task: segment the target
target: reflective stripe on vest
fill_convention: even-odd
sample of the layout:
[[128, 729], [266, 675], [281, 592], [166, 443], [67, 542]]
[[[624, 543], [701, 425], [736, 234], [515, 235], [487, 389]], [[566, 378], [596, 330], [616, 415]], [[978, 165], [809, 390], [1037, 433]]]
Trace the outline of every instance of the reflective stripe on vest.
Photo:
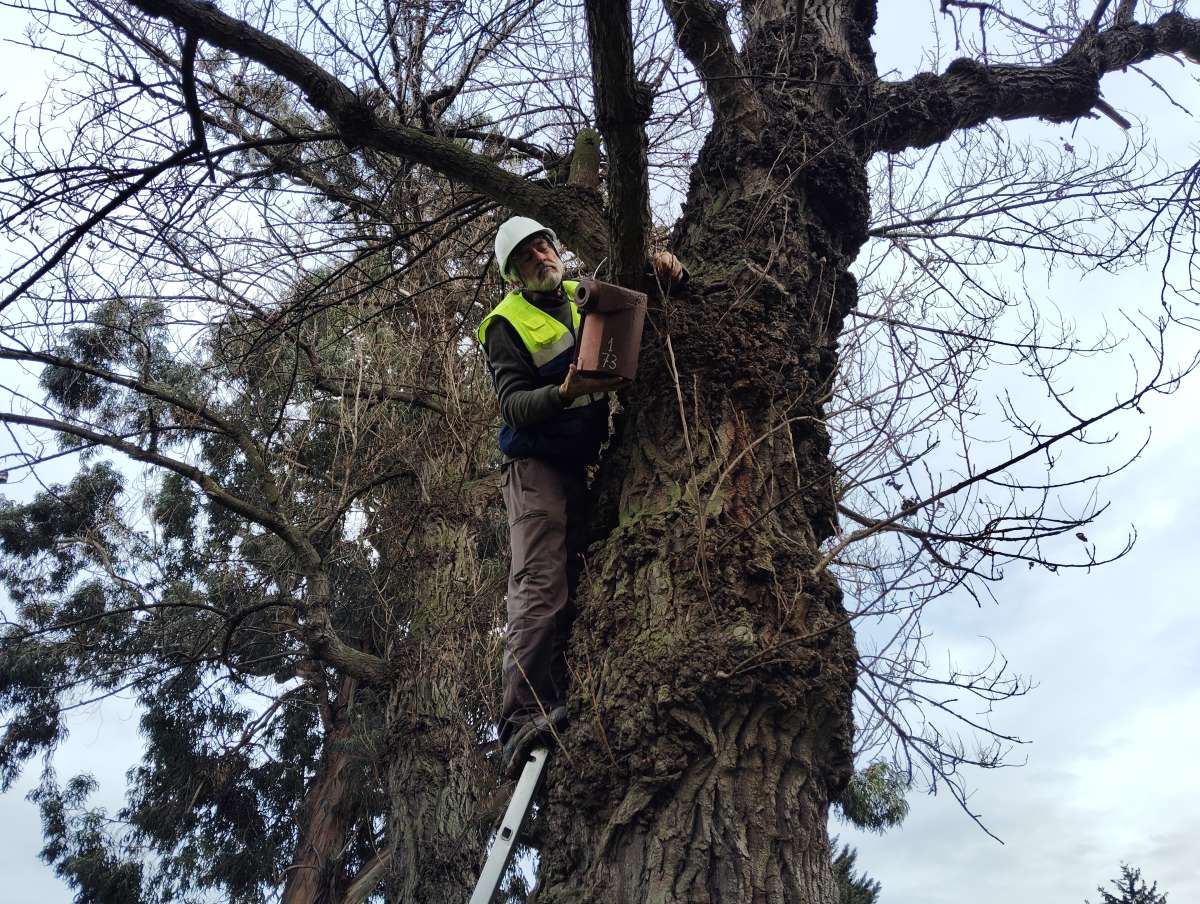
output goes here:
[[607, 393], [592, 393], [580, 396], [573, 400], [566, 408], [577, 408], [582, 407], [593, 402], [598, 401], [606, 397]]
[[[506, 295], [501, 301], [483, 320], [477, 332], [477, 337], [481, 345], [485, 342], [487, 328], [495, 317], [501, 317], [514, 328], [532, 359], [535, 368], [540, 368], [573, 346], [575, 341], [573, 333], [556, 318], [526, 300], [519, 290]], [[581, 319], [581, 315], [573, 300], [578, 282], [565, 280], [562, 285], [570, 302], [573, 326], [577, 332]]]

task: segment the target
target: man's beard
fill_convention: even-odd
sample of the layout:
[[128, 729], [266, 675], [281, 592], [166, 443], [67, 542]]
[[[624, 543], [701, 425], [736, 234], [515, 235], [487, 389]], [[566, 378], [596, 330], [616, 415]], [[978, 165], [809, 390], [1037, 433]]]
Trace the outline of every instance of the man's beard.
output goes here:
[[548, 263], [540, 269], [537, 277], [526, 280], [524, 287], [535, 292], [550, 292], [556, 290], [561, 283], [564, 273], [563, 265], [559, 262]]

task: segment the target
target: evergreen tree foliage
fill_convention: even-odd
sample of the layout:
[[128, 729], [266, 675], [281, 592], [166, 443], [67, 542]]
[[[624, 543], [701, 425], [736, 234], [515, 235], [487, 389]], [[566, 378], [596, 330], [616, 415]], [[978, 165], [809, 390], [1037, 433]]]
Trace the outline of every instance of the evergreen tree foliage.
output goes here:
[[[839, 904], [877, 904], [881, 887], [880, 883], [865, 874], [856, 875], [854, 871], [857, 851], [845, 843], [833, 859], [833, 872], [837, 887]], [[831, 840], [831, 850], [838, 851], [838, 838], [834, 835]]]
[[909, 785], [907, 777], [890, 763], [878, 760], [864, 769], [856, 771], [834, 804], [839, 814], [847, 821], [860, 828], [882, 833], [892, 827], [899, 826], [907, 815], [909, 808], [905, 795]]
[[75, 904], [145, 904], [142, 892], [143, 866], [137, 848], [127, 848], [114, 841], [107, 829], [107, 815], [104, 809], [86, 809], [86, 799], [96, 788], [94, 780], [87, 776], [75, 776], [61, 789], [54, 783], [52, 774], [46, 774], [42, 783], [30, 796], [40, 807], [45, 843], [41, 856], [53, 866], [57, 875], [76, 889]]
[[[167, 470], [136, 476], [104, 459], [88, 463], [65, 485], [52, 485], [25, 504], [0, 499], [0, 578], [15, 608], [0, 645], [0, 704], [9, 727], [0, 739], [0, 781], [8, 788], [31, 756], [52, 752], [65, 733], [63, 716], [82, 702], [118, 693], [137, 697], [145, 756], [131, 772], [128, 803], [115, 817], [87, 806], [92, 780], [79, 775], [60, 787], [48, 769], [36, 794], [48, 839], [42, 855], [88, 903], [201, 902], [216, 893], [229, 902], [258, 902], [283, 885], [308, 820], [305, 807], [332, 806], [343, 816], [330, 887], [343, 887], [387, 848], [386, 694], [325, 670], [306, 656], [297, 631], [296, 602], [306, 592], [291, 549], [273, 532], [246, 520], [185, 473]], [[435, 465], [420, 421], [412, 406], [368, 400], [352, 414], [328, 373], [389, 375], [397, 348], [417, 327], [405, 313], [380, 319], [373, 299], [304, 317], [304, 340], [259, 315], [231, 317], [201, 337], [200, 354], [185, 362], [167, 352], [161, 306], [113, 302], [91, 323], [68, 330], [57, 351], [107, 374], [137, 374], [160, 397], [203, 402], [204, 416], [75, 368], [47, 366], [40, 377], [50, 403], [113, 424], [150, 452], [177, 455], [236, 498], [255, 506], [274, 507], [312, 535], [328, 585], [333, 628], [363, 649], [419, 657], [454, 622], [475, 616], [454, 603], [454, 580], [478, 581], [479, 557], [499, 556], [492, 499], [478, 507], [484, 534], [474, 543], [466, 512], [453, 527], [428, 511], [432, 497], [479, 494], [463, 479], [472, 455]], [[476, 657], [454, 653], [453, 669], [482, 666], [484, 674], [460, 683], [481, 693], [461, 705], [482, 732], [492, 718], [482, 695], [493, 693], [493, 646], [484, 643]], [[279, 309], [292, 311], [340, 290], [357, 297], [363, 282], [324, 272], [300, 281]], [[335, 762], [337, 800], [306, 801]], [[413, 730], [445, 708], [424, 692]], [[266, 454], [276, 458], [269, 489], [253, 458]], [[417, 559], [441, 591], [413, 572]], [[365, 315], [383, 320], [367, 328], [354, 322]], [[481, 628], [494, 626], [491, 603]], [[493, 601], [495, 582], [480, 599]]]
[[1156, 881], [1148, 887], [1142, 878], [1140, 869], [1123, 863], [1120, 868], [1121, 872], [1119, 877], [1110, 881], [1114, 891], [1110, 891], [1101, 886], [1097, 888], [1100, 897], [1097, 904], [1167, 904], [1167, 893], [1158, 893]]

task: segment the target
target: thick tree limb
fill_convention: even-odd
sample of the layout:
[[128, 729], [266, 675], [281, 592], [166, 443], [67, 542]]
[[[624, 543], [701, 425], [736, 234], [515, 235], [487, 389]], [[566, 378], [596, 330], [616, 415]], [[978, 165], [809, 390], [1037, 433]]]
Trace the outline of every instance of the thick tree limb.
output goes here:
[[608, 150], [609, 230], [610, 263], [615, 282], [637, 288], [643, 279], [650, 223], [646, 124], [652, 108], [650, 88], [636, 81], [633, 60], [632, 31], [629, 4], [624, 0], [584, 0], [591, 56], [597, 123]]
[[673, 23], [677, 45], [700, 75], [719, 127], [731, 126], [746, 140], [756, 141], [765, 122], [764, 113], [737, 58], [724, 8], [711, 0], [665, 0], [665, 8]]
[[392, 851], [389, 849], [378, 853], [362, 866], [357, 876], [344, 892], [341, 904], [363, 904], [382, 880], [391, 859]]
[[1120, 0], [1114, 19], [1116, 24], [1129, 24], [1132, 20], [1136, 4], [1136, 0]]
[[308, 591], [306, 595], [307, 608], [304, 614], [304, 622], [296, 627], [314, 658], [346, 675], [355, 677], [370, 685], [376, 686], [386, 683], [392, 673], [388, 661], [381, 657], [361, 650], [342, 640], [337, 634], [329, 617], [328, 602], [331, 596], [328, 576], [323, 572], [314, 572], [307, 575]]
[[1085, 34], [1091, 32], [1097, 32], [1102, 21], [1104, 14], [1112, 0], [1100, 0], [1089, 21], [1085, 29]]
[[996, 117], [1004, 120], [1039, 117], [1055, 122], [1067, 122], [1085, 115], [1099, 104], [1099, 82], [1103, 75], [1163, 54], [1181, 53], [1194, 61], [1200, 61], [1200, 21], [1170, 12], [1151, 25], [1128, 22], [1119, 23], [1098, 34], [1086, 35], [1067, 53], [1053, 62], [1038, 66], [988, 66], [966, 59], [954, 61], [941, 76], [922, 73], [903, 83], [883, 84], [877, 88], [867, 118], [876, 150], [891, 152], [929, 146], [943, 141], [956, 130], [976, 126]]
[[262, 65], [301, 89], [312, 106], [329, 117], [344, 142], [400, 156], [469, 186], [500, 203], [547, 223], [578, 253], [588, 260], [598, 260], [606, 254], [600, 204], [594, 194], [567, 186], [551, 187], [534, 184], [449, 140], [408, 127], [381, 122], [362, 98], [300, 51], [240, 20], [190, 0], [129, 0], [135, 8], [189, 30], [207, 42]]

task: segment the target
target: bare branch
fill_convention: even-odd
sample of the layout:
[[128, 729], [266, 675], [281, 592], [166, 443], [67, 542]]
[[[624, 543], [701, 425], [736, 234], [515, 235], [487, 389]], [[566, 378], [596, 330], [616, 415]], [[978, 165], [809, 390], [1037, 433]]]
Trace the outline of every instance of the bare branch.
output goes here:
[[604, 256], [605, 241], [601, 230], [598, 200], [592, 194], [569, 186], [549, 187], [532, 183], [452, 141], [411, 128], [382, 122], [363, 99], [306, 55], [245, 22], [223, 14], [211, 6], [183, 0], [130, 0], [131, 4], [150, 15], [169, 20], [209, 42], [261, 64], [301, 89], [312, 106], [329, 116], [345, 142], [401, 156], [461, 182], [502, 203], [548, 223], [585, 259], [598, 260]]
[[972, 485], [1008, 470], [1017, 464], [1055, 445], [1068, 437], [1077, 436], [1087, 428], [1107, 419], [1119, 411], [1137, 408], [1143, 396], [1151, 392], [1163, 392], [1177, 386], [1182, 377], [1196, 365], [1195, 361], [1183, 373], [1170, 376], [1160, 381], [1151, 381], [1140, 387], [1133, 395], [1086, 419], [1081, 419], [1068, 428], [1046, 437], [1017, 455], [962, 480], [922, 500], [911, 500], [892, 515], [846, 535], [824, 555], [813, 569], [813, 574], [819, 574], [848, 546], [890, 527], [901, 519], [950, 497]]
[[277, 515], [231, 493], [208, 474], [194, 466], [154, 451], [148, 450], [121, 438], [100, 433], [84, 426], [57, 419], [33, 417], [0, 411], [0, 422], [40, 428], [87, 440], [92, 443], [119, 451], [134, 460], [164, 468], [192, 481], [211, 499], [232, 511], [286, 539], [292, 531]]
[[54, 267], [105, 218], [138, 194], [159, 176], [171, 169], [182, 164], [199, 151], [199, 145], [193, 143], [158, 163], [147, 168], [129, 185], [121, 190], [71, 231], [54, 252], [36, 270], [0, 301], [0, 312], [7, 307]]

